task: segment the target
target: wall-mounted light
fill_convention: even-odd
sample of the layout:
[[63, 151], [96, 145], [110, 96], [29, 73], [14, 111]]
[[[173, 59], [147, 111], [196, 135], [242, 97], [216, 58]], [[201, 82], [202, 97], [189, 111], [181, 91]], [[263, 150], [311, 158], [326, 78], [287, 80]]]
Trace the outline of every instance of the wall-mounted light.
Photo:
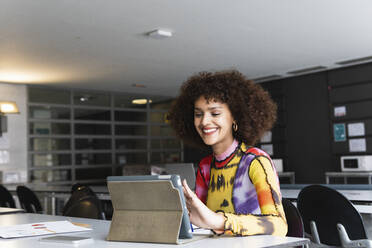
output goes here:
[[0, 114], [19, 114], [19, 111], [17, 106], [15, 102], [7, 101], [0, 101]]
[[5, 115], [8, 114], [19, 114], [19, 111], [17, 106], [15, 102], [7, 101], [0, 101], [0, 138], [2, 135], [2, 133], [7, 132], [7, 119]]
[[152, 103], [152, 100], [150, 99], [134, 99], [133, 101], [132, 99], [132, 104], [147, 104], [147, 102], [150, 103]]

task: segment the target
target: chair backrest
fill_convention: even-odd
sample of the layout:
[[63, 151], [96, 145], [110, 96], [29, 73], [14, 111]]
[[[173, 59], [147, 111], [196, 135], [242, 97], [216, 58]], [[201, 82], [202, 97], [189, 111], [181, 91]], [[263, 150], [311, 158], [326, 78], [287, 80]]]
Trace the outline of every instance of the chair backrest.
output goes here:
[[78, 183], [76, 183], [72, 185], [71, 190], [71, 194], [75, 191], [79, 189], [79, 188], [84, 186], [85, 185]]
[[87, 186], [79, 185], [79, 187], [74, 187], [72, 191], [73, 191], [71, 196], [65, 205], [63, 209], [62, 214], [63, 216], [78, 217], [87, 218], [102, 219], [106, 219], [102, 209], [102, 204], [94, 192]]
[[15, 204], [14, 200], [10, 192], [2, 185], [0, 185], [0, 207], [5, 207], [14, 208], [16, 207]]
[[101, 219], [105, 219], [103, 213], [100, 209], [99, 204], [96, 198], [92, 197], [88, 197], [86, 198], [78, 201], [71, 204], [68, 208], [64, 209], [63, 214], [63, 216], [77, 217], [86, 218]]
[[288, 199], [282, 198], [282, 203], [287, 221], [288, 227], [288, 229], [287, 236], [292, 237], [298, 237], [302, 238], [305, 237], [303, 221], [301, 216], [298, 210], [294, 204]]
[[351, 240], [362, 239], [366, 239], [367, 237], [361, 216], [352, 204], [347, 198], [337, 191], [328, 187], [320, 185], [310, 185], [301, 190], [298, 196], [297, 203], [297, 207], [303, 219], [305, 230], [307, 233], [311, 233], [310, 228], [310, 221], [314, 221], [318, 231], [321, 244], [340, 246], [341, 245], [337, 229], [338, 222], [344, 226]]
[[17, 186], [17, 189], [16, 189], [20, 204], [22, 208], [26, 210], [27, 213], [42, 213], [43, 210], [40, 202], [37, 196], [32, 190], [25, 186]]

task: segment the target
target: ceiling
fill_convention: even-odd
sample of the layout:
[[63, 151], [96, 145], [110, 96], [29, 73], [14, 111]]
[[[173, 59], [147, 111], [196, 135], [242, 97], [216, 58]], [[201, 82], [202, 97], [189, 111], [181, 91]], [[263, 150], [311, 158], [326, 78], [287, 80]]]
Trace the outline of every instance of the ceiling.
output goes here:
[[[177, 94], [179, 86], [192, 74], [205, 70], [237, 69], [250, 78], [255, 78], [273, 75], [289, 76], [288, 71], [317, 66], [332, 68], [338, 67], [336, 62], [368, 56], [372, 56], [372, 1], [368, 0], [185, 0], [6, 0], [0, 0], [0, 82], [15, 83], [26, 83], [78, 88], [173, 96]], [[163, 39], [153, 39], [145, 33], [159, 28], [174, 32], [172, 37]], [[133, 87], [134, 83], [145, 87]]]

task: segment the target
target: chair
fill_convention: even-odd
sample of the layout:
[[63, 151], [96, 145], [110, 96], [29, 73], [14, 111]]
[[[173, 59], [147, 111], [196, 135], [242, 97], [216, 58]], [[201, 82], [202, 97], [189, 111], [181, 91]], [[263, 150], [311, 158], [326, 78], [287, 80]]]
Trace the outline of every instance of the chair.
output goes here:
[[86, 218], [101, 219], [105, 220], [106, 219], [102, 209], [102, 204], [94, 192], [87, 186], [80, 185], [77, 187], [73, 186], [72, 190], [72, 194], [68, 201], [65, 205], [62, 212], [62, 216], [79, 217]]
[[319, 245], [327, 245], [347, 247], [372, 247], [372, 241], [368, 240], [361, 216], [352, 204], [347, 198], [337, 191], [328, 187], [320, 185], [311, 185], [302, 189], [298, 196], [297, 203], [297, 207], [303, 219], [305, 231], [312, 236], [314, 242]]
[[27, 213], [42, 213], [43, 211], [41, 204], [37, 196], [32, 190], [25, 186], [17, 186], [17, 188], [16, 189], [20, 204], [22, 208], [26, 210]]
[[0, 185], [0, 207], [16, 208], [15, 204], [14, 200], [10, 192], [2, 185]]
[[[111, 200], [100, 200], [100, 205], [102, 206], [103, 218], [107, 220], [111, 220], [112, 218], [113, 213], [113, 209], [112, 205]], [[79, 189], [81, 187], [86, 187], [86, 189], [84, 189], [88, 195], [89, 194], [96, 196], [96, 195], [90, 188], [79, 183], [75, 183], [71, 188], [71, 194], [75, 191]]]
[[79, 183], [76, 183], [72, 185], [71, 190], [71, 194], [77, 190], [81, 187], [85, 186], [84, 185]]
[[282, 203], [287, 221], [288, 227], [288, 229], [287, 236], [292, 237], [298, 237], [302, 238], [305, 237], [303, 221], [301, 216], [298, 210], [295, 205], [293, 205], [291, 201], [289, 199], [283, 198]]

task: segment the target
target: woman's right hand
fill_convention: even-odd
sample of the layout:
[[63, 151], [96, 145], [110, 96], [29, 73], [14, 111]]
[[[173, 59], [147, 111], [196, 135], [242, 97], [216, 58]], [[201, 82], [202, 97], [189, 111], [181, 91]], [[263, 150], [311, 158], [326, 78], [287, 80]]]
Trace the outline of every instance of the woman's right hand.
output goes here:
[[189, 212], [190, 221], [195, 225], [199, 227], [209, 229], [213, 229], [216, 233], [220, 233], [224, 231], [225, 218], [222, 214], [216, 213], [209, 209], [196, 195], [189, 187], [185, 179], [182, 183], [183, 186], [183, 190], [186, 201], [186, 205]]

